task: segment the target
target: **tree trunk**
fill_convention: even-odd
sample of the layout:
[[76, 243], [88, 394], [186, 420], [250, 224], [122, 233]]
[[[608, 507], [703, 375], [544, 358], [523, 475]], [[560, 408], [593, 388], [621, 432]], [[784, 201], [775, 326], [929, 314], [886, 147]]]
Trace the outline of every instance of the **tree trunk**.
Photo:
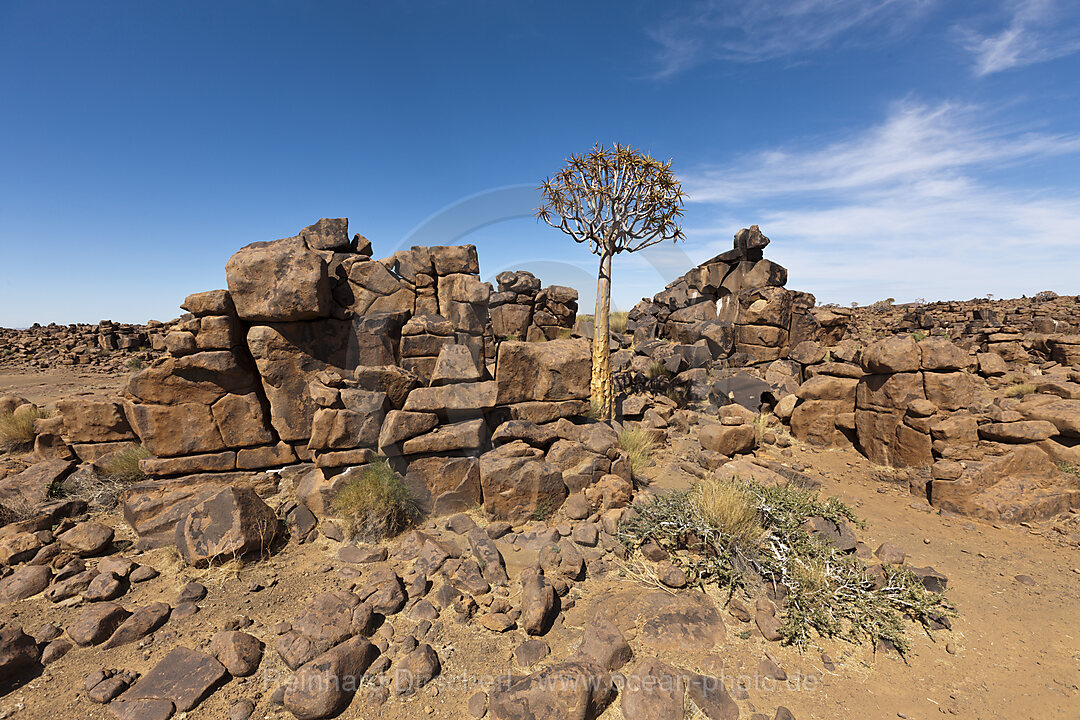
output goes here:
[[591, 400], [593, 410], [600, 419], [609, 420], [614, 417], [614, 387], [609, 346], [610, 330], [609, 320], [612, 252], [604, 252], [601, 256], [594, 319], [594, 336], [592, 349]]

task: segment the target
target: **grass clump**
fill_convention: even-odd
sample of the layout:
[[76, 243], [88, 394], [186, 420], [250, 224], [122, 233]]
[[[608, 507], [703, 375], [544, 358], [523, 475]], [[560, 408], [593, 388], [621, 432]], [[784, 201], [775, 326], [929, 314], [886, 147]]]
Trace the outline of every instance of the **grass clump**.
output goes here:
[[416, 515], [416, 510], [411, 493], [399, 476], [384, 459], [364, 467], [344, 484], [333, 501], [331, 507], [335, 515], [349, 523], [351, 534], [363, 540], [376, 541], [400, 532], [412, 522]]
[[146, 479], [145, 475], [139, 468], [139, 461], [146, 458], [150, 457], [149, 451], [140, 444], [131, 444], [116, 451], [100, 465], [99, 472], [107, 478], [121, 482], [131, 483]]
[[1030, 383], [1021, 383], [1008, 386], [1003, 392], [1004, 396], [1009, 398], [1020, 397], [1034, 393], [1036, 389], [1035, 385]]
[[661, 377], [672, 377], [672, 372], [662, 362], [654, 360], [647, 367], [645, 371], [645, 377], [651, 380]]
[[636, 506], [637, 515], [619, 527], [619, 538], [631, 550], [650, 539], [666, 548], [700, 584], [715, 582], [731, 593], [754, 586], [783, 585], [788, 592], [780, 614], [780, 633], [786, 643], [805, 648], [813, 633], [854, 641], [890, 641], [902, 654], [911, 648], [905, 628], [905, 616], [929, 629], [933, 620], [955, 613], [943, 595], [929, 591], [907, 567], [883, 565], [873, 571], [853, 554], [842, 553], [803, 526], [808, 517], [823, 517], [836, 523], [857, 522], [853, 510], [834, 498], [823, 500], [813, 491], [791, 486], [766, 486], [749, 481], [710, 479], [689, 491], [668, 493]]
[[619, 445], [627, 454], [630, 463], [632, 475], [637, 478], [652, 462], [652, 454], [655, 448], [655, 443], [647, 430], [640, 427], [626, 427], [619, 433], [618, 438]]
[[1056, 462], [1057, 467], [1061, 472], [1075, 476], [1080, 478], [1080, 464], [1064, 461]]
[[[629, 311], [611, 311], [608, 316], [609, 318], [609, 330], [617, 334], [625, 334], [628, 322]], [[595, 322], [595, 316], [591, 314], [576, 315], [576, 320], [590, 322]]]
[[33, 448], [35, 437], [34, 424], [36, 420], [53, 416], [52, 411], [42, 409], [29, 403], [16, 408], [13, 412], [0, 414], [0, 451], [9, 452], [24, 452]]

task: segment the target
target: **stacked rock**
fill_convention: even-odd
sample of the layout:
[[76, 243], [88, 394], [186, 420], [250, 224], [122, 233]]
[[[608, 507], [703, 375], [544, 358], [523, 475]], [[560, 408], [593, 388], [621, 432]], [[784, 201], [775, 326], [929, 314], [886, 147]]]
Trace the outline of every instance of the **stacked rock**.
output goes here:
[[[813, 311], [815, 300], [812, 294], [786, 290], [787, 269], [763, 258], [763, 250], [770, 242], [756, 226], [740, 230], [735, 236], [733, 249], [710, 259], [674, 281], [650, 300], [642, 300], [629, 314], [628, 329], [639, 343], [656, 337], [673, 339], [689, 346], [704, 338], [713, 338], [709, 345], [716, 351], [735, 351], [739, 365], [768, 363], [787, 356], [789, 348], [805, 340], [817, 340], [822, 331]], [[734, 348], [715, 340], [734, 334]]]
[[531, 273], [519, 270], [499, 273], [496, 277], [498, 292], [492, 294], [490, 303], [493, 335], [500, 340], [518, 340], [539, 341], [556, 339], [574, 326], [578, 308], [578, 292], [572, 288], [555, 285], [541, 289], [541, 282]]

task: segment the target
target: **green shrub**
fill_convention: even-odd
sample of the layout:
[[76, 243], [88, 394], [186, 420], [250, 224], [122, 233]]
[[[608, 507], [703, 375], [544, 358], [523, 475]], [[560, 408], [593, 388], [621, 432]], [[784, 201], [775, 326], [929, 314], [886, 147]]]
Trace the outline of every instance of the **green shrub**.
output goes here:
[[411, 493], [399, 476], [385, 460], [372, 463], [343, 485], [332, 503], [331, 508], [335, 515], [349, 523], [351, 535], [367, 541], [376, 541], [395, 534], [407, 527], [416, 518], [416, 508]]
[[639, 427], [626, 427], [619, 434], [618, 439], [620, 447], [627, 453], [631, 467], [632, 475], [637, 478], [652, 462], [651, 457], [655, 447], [655, 443], [646, 429]]
[[1066, 461], [1061, 461], [1056, 464], [1060, 471], [1064, 473], [1080, 477], [1080, 464], [1078, 464]]
[[131, 444], [114, 452], [99, 468], [100, 473], [110, 479], [127, 483], [136, 482], [146, 479], [145, 475], [139, 468], [139, 460], [150, 457], [149, 451], [139, 444]]
[[785, 585], [789, 594], [782, 605], [780, 633], [786, 643], [805, 648], [813, 633], [856, 641], [889, 640], [902, 654], [911, 648], [906, 635], [905, 616], [929, 628], [933, 620], [956, 613], [943, 595], [928, 591], [907, 567], [882, 565], [880, 583], [856, 555], [842, 553], [803, 527], [808, 518], [818, 516], [837, 522], [856, 521], [853, 511], [835, 498], [821, 500], [815, 492], [791, 486], [767, 487], [754, 482], [713, 480], [704, 482], [690, 491], [672, 492], [635, 505], [636, 516], [620, 526], [619, 538], [631, 551], [650, 539], [666, 548], [694, 580], [702, 584], [716, 582], [732, 593], [753, 583]]
[[35, 420], [53, 416], [52, 411], [41, 409], [31, 404], [27, 404], [15, 409], [13, 412], [0, 415], [0, 451], [11, 452], [20, 452], [27, 451], [33, 448], [35, 438], [34, 425]]
[[130, 370], [136, 371], [141, 370], [145, 365], [144, 361], [138, 357], [132, 357], [127, 360], [126, 365]]

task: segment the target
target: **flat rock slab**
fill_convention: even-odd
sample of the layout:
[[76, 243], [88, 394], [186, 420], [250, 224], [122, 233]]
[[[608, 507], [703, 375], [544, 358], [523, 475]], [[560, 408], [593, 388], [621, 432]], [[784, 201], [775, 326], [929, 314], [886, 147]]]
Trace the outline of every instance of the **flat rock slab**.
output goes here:
[[585, 614], [580, 619], [583, 626], [599, 608], [627, 637], [637, 635], [636, 644], [657, 653], [678, 652], [688, 646], [704, 651], [723, 644], [726, 637], [725, 625], [720, 611], [712, 599], [697, 590], [687, 590], [672, 594], [657, 590], [651, 591], [633, 589], [616, 591], [606, 596], [602, 603], [580, 610]]
[[227, 675], [225, 667], [213, 657], [184, 647], [177, 647], [170, 652], [151, 670], [131, 687], [122, 697], [123, 701], [140, 700], [168, 700], [180, 711], [189, 711], [206, 698]]

